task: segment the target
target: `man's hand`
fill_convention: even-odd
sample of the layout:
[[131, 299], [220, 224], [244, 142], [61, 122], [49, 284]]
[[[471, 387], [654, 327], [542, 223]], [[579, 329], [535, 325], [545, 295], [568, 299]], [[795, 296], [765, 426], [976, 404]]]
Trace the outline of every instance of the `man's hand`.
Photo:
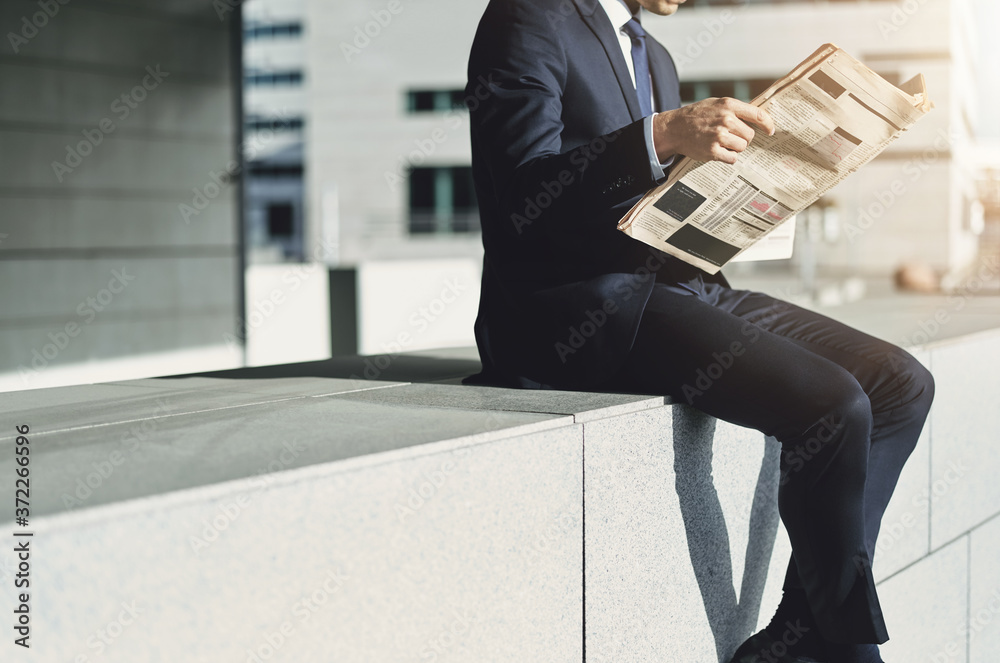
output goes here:
[[661, 162], [676, 154], [687, 156], [700, 161], [716, 160], [731, 164], [736, 162], [738, 154], [747, 148], [755, 134], [752, 123], [773, 136], [775, 127], [771, 117], [762, 109], [732, 98], [710, 98], [676, 110], [658, 113], [654, 118], [653, 129], [653, 140], [657, 155]]

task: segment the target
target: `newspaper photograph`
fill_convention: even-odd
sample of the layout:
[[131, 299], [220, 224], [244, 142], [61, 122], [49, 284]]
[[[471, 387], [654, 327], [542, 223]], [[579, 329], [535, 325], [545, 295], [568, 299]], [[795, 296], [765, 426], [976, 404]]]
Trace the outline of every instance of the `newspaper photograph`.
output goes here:
[[928, 98], [922, 74], [897, 88], [834, 44], [826, 44], [751, 102], [769, 112], [777, 129], [772, 137], [758, 131], [735, 165], [682, 158], [675, 166], [666, 182], [647, 193], [619, 223], [618, 230], [713, 274], [819, 198], [853, 172], [870, 161], [933, 107]]

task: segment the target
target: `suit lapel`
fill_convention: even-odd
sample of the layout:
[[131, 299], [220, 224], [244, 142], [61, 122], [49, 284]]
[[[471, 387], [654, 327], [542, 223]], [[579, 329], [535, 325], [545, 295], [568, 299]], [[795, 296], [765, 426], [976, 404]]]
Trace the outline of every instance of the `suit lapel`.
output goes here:
[[649, 51], [650, 69], [656, 103], [655, 111], [662, 111], [673, 110], [679, 106], [679, 101], [676, 90], [678, 82], [673, 68], [666, 58], [657, 57], [652, 45], [652, 37], [646, 39]]
[[634, 85], [628, 71], [618, 39], [605, 12], [599, 5], [598, 0], [574, 0], [584, 21], [600, 42], [610, 62], [633, 121], [641, 120], [641, 111]]

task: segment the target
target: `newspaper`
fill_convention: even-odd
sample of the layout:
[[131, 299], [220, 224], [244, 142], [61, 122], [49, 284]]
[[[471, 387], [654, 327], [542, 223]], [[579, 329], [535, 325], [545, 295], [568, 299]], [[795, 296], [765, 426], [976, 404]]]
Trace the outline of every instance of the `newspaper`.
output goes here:
[[685, 157], [676, 163], [667, 181], [647, 193], [618, 224], [618, 230], [713, 274], [812, 203], [854, 171], [871, 160], [933, 107], [927, 96], [925, 81], [921, 74], [897, 88], [834, 44], [826, 44], [751, 102], [769, 112], [777, 128], [773, 137], [760, 130], [734, 166], [716, 161], [704, 162]]

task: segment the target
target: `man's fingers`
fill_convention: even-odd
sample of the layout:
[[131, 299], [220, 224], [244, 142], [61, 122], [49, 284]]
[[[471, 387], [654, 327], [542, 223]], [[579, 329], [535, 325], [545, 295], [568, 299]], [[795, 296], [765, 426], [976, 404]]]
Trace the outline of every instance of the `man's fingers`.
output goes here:
[[728, 132], [719, 138], [719, 145], [729, 150], [736, 152], [743, 152], [748, 146], [750, 141], [740, 136]]
[[737, 156], [736, 152], [729, 150], [716, 144], [711, 150], [711, 155], [712, 159], [718, 161], [732, 165], [736, 163]]
[[733, 117], [726, 123], [726, 128], [728, 132], [735, 135], [749, 143], [753, 140], [755, 133], [753, 129], [743, 121]]
[[741, 119], [756, 125], [765, 130], [770, 135], [774, 135], [775, 127], [773, 120], [767, 112], [759, 108], [743, 102], [737, 102], [733, 109], [736, 116]]

